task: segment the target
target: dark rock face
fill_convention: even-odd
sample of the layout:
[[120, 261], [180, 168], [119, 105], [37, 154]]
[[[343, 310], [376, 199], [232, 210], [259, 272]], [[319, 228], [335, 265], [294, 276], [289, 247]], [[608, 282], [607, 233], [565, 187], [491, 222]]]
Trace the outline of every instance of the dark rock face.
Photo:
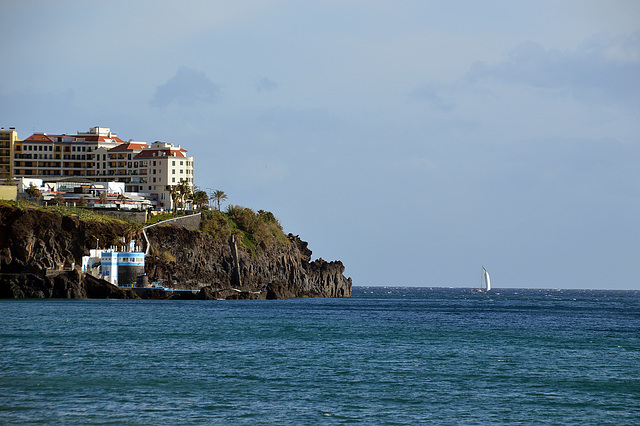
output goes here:
[[[119, 289], [102, 280], [77, 272], [83, 256], [88, 255], [91, 248], [104, 247], [121, 244], [122, 237], [142, 239], [140, 232], [127, 225], [88, 222], [47, 211], [32, 209], [26, 211], [0, 204], [0, 298], [185, 298], [206, 300], [224, 298], [249, 299], [280, 299], [292, 297], [349, 297], [351, 293], [351, 279], [344, 276], [344, 266], [340, 261], [328, 262], [321, 259], [310, 262], [311, 252], [307, 247], [307, 243], [290, 234], [288, 244], [277, 244], [251, 252], [237, 243], [212, 238], [200, 232], [169, 226], [158, 226], [147, 229], [151, 250], [145, 261], [145, 270], [150, 282], [159, 281], [166, 287], [193, 290], [193, 292], [166, 292], [159, 290], [136, 291]], [[73, 270], [61, 272], [62, 267]]]
[[197, 231], [168, 227], [155, 227], [147, 230], [152, 254], [146, 257], [146, 270], [150, 281], [161, 281], [177, 288], [197, 288], [210, 287], [212, 293], [226, 291], [232, 288], [241, 291], [226, 297], [282, 299], [292, 297], [350, 297], [352, 284], [351, 279], [344, 276], [344, 266], [340, 261], [328, 262], [321, 259], [310, 262], [312, 252], [307, 248], [307, 243], [289, 233], [289, 244], [277, 244], [252, 252], [237, 243], [211, 238]]
[[99, 240], [100, 247], [122, 244], [122, 237], [128, 238], [133, 236], [127, 226], [93, 222], [84, 222], [75, 217], [64, 216], [51, 212], [33, 209], [25, 210], [0, 205], [0, 273], [23, 273], [41, 274], [47, 270], [58, 270], [65, 266], [69, 268], [75, 265], [81, 265], [82, 256], [89, 255], [89, 248], [96, 248]]
[[75, 270], [73, 271], [58, 271], [47, 274], [0, 274], [0, 298], [75, 298], [79, 299], [94, 298], [126, 299], [131, 298], [139, 298], [136, 294], [116, 287], [105, 281], [89, 275], [85, 275]]

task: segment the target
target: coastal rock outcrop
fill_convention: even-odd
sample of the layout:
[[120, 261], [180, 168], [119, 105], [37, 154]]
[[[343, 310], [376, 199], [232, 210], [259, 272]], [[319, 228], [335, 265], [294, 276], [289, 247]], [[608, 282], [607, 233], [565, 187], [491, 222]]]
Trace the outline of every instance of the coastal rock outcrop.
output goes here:
[[344, 276], [344, 266], [340, 261], [329, 262], [319, 259], [311, 262], [311, 251], [300, 237], [288, 234], [288, 242], [250, 249], [232, 239], [213, 238], [202, 232], [171, 226], [156, 226], [145, 230], [151, 247], [145, 261], [145, 270], [150, 282], [159, 282], [166, 287], [192, 291], [186, 292], [166, 292], [147, 289], [136, 291], [121, 289], [79, 271], [83, 256], [89, 255], [89, 249], [123, 245], [131, 239], [144, 240], [141, 229], [125, 222], [104, 222], [88, 221], [72, 216], [66, 216], [44, 209], [22, 208], [0, 203], [0, 298], [180, 298], [207, 299], [230, 298], [263, 299], [280, 299], [292, 297], [349, 297], [351, 293], [351, 279]]
[[151, 254], [146, 257], [146, 270], [150, 280], [171, 283], [171, 286], [181, 288], [195, 288], [210, 287], [214, 292], [232, 288], [251, 294], [260, 294], [258, 298], [319, 297], [347, 297], [351, 295], [351, 280], [343, 275], [345, 268], [341, 261], [328, 262], [321, 259], [311, 261], [311, 251], [300, 237], [288, 234], [288, 244], [276, 244], [252, 251], [242, 246], [233, 239], [228, 240], [214, 239], [200, 232], [172, 227], [154, 227], [147, 230], [151, 246]]

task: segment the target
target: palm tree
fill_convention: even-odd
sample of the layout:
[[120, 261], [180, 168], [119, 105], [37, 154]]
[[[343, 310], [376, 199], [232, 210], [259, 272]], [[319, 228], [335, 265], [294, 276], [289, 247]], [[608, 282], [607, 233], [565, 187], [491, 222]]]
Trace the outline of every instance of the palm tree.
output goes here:
[[197, 205], [198, 209], [202, 209], [203, 205], [208, 204], [209, 200], [206, 192], [202, 190], [195, 190], [193, 193], [192, 199], [193, 203]]
[[213, 198], [217, 203], [217, 207], [219, 212], [220, 211], [221, 205], [221, 201], [227, 200], [228, 198], [224, 191], [219, 190], [215, 190], [213, 194]]
[[170, 185], [168, 188], [170, 193], [173, 204], [173, 211], [175, 212], [177, 211], [177, 207], [178, 201], [179, 201], [181, 196], [178, 185]]
[[176, 185], [179, 193], [179, 198], [182, 203], [186, 202], [190, 199], [192, 194], [191, 187], [190, 183], [184, 180], [182, 180]]

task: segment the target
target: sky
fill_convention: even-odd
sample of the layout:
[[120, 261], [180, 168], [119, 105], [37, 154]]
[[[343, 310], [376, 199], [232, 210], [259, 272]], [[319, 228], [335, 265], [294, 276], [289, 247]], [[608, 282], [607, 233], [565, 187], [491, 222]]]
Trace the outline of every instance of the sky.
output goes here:
[[22, 0], [18, 2], [0, 1], [0, 55], [0, 126], [16, 128], [22, 140], [35, 132], [72, 134], [95, 126], [108, 127], [124, 140], [174, 142], [195, 157], [195, 183], [200, 189], [225, 191], [229, 203], [273, 212], [287, 231], [307, 240], [315, 258], [342, 261], [356, 286], [399, 286], [478, 287], [483, 264], [491, 274], [493, 287], [640, 289], [640, 1], [538, 0], [503, 1], [357, 0], [135, 1]]

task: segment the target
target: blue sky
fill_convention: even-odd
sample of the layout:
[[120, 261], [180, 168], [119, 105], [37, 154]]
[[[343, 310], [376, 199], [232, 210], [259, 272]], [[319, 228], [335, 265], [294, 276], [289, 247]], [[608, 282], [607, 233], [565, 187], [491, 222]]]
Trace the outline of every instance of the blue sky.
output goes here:
[[107, 1], [25, 1], [0, 3], [3, 23], [0, 29], [0, 126], [16, 128], [23, 139], [34, 132], [73, 133], [95, 126], [109, 127], [125, 140], [170, 141], [187, 148], [196, 158], [196, 186], [224, 190], [232, 204], [273, 211], [287, 231], [306, 239], [315, 257], [342, 260], [355, 285], [478, 286], [482, 264], [491, 272], [495, 287], [638, 289], [640, 185], [640, 3], [636, 1], [332, 1]]

